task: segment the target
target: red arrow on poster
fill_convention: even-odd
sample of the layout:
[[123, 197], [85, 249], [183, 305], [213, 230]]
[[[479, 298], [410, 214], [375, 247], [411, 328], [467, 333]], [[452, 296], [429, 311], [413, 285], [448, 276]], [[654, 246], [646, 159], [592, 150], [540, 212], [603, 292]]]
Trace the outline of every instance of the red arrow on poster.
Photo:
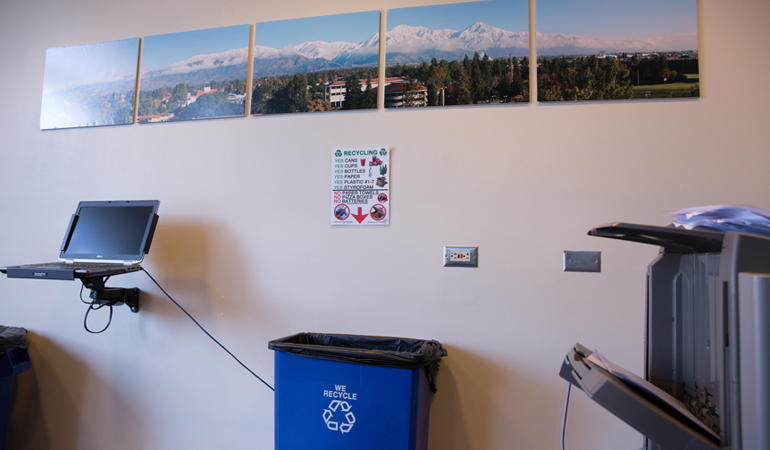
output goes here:
[[358, 214], [352, 214], [353, 217], [357, 220], [359, 224], [369, 215], [367, 214], [363, 214], [362, 216], [362, 207], [358, 207]]

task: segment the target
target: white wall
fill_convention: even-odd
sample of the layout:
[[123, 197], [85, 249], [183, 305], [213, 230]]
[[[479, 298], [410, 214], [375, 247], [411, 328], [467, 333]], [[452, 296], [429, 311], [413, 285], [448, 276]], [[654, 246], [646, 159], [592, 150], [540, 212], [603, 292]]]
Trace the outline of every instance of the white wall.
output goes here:
[[[268, 340], [303, 331], [437, 338], [448, 349], [431, 412], [431, 450], [557, 449], [566, 383], [557, 376], [561, 361], [575, 341], [604, 350], [606, 356], [639, 373], [642, 369], [645, 266], [658, 253], [656, 248], [587, 237], [589, 228], [616, 220], [666, 225], [670, 208], [740, 202], [770, 209], [769, 98], [770, 5], [766, 0], [698, 1], [702, 90], [698, 101], [629, 102], [295, 115], [41, 132], [38, 127], [46, 48], [261, 21], [425, 4], [422, 0], [287, 0], [279, 2], [138, 0], [130, 2], [29, 0], [0, 2], [0, 212], [0, 264], [29, 263], [55, 259], [64, 225], [80, 199], [161, 199], [160, 220], [155, 242], [144, 266], [203, 324], [250, 367], [273, 383], [273, 357]], [[131, 274], [112, 281], [143, 290], [140, 314], [117, 307], [111, 328], [100, 336], [85, 333], [78, 283], [0, 279], [0, 323], [27, 328], [34, 369], [19, 376], [9, 447], [16, 449], [58, 449], [273, 448], [273, 394], [206, 338], [143, 274]], [[382, 145], [391, 147], [392, 219], [387, 228], [333, 228], [329, 226], [330, 148]], [[641, 436], [575, 391], [568, 424], [568, 449], [638, 449]], [[600, 250], [604, 256], [602, 274], [563, 273], [560, 268], [563, 250]], [[442, 245], [480, 245], [480, 268], [473, 270], [441, 268]], [[451, 180], [468, 175], [471, 182], [454, 185]]]

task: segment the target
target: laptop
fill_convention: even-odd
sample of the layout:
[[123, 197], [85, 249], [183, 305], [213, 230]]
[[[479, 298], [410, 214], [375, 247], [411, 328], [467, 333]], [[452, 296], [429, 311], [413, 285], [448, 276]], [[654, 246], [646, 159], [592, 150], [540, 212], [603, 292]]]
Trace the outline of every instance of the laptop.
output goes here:
[[4, 267], [0, 267], [0, 273], [5, 273], [9, 278], [51, 279], [68, 280], [109, 276], [140, 270], [143, 258], [149, 251], [158, 219], [157, 212], [160, 202], [156, 200], [148, 201], [86, 201], [80, 202], [68, 225], [61, 248], [58, 262]]

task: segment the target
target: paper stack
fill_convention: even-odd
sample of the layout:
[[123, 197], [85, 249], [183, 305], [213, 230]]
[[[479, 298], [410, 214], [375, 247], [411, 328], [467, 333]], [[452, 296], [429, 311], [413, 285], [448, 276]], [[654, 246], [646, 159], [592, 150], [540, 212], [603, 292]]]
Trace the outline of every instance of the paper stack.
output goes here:
[[715, 205], [682, 209], [669, 212], [677, 218], [672, 224], [676, 227], [691, 230], [695, 229], [704, 231], [727, 232], [733, 231], [770, 237], [770, 212], [762, 209], [747, 205]]

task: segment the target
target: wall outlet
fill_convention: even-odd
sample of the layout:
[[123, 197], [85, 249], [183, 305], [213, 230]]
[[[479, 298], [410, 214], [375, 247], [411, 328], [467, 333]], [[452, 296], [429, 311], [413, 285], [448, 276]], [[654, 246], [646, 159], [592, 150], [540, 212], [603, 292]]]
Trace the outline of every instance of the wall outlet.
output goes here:
[[478, 267], [478, 247], [463, 247], [445, 246], [443, 255], [444, 267], [454, 266], [469, 267]]
[[472, 251], [469, 250], [465, 251], [450, 251], [450, 262], [457, 262], [470, 261], [471, 259], [471, 252]]

